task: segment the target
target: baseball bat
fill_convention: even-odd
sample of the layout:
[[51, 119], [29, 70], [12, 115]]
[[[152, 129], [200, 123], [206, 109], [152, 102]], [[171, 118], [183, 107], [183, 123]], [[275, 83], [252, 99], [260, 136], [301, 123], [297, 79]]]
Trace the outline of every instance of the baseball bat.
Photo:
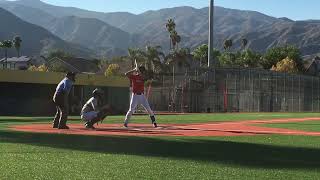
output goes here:
[[138, 66], [136, 58], [135, 60], [135, 66], [136, 70], [138, 70]]

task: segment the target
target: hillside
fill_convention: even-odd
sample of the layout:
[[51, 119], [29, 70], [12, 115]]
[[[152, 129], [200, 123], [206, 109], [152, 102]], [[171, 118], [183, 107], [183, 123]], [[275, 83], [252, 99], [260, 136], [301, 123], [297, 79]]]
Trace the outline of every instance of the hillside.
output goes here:
[[109, 25], [97, 19], [87, 18], [81, 18], [73, 16], [68, 16], [66, 17], [58, 18], [49, 26], [47, 26], [47, 29], [64, 40], [70, 42], [78, 44], [98, 51], [101, 53], [105, 53], [109, 50], [115, 47], [121, 49], [128, 49], [130, 42], [130, 34], [119, 29]]
[[[61, 49], [68, 50], [68, 52], [81, 56], [86, 57], [95, 55], [89, 50], [78, 45], [68, 43], [57, 37], [44, 28], [26, 22], [17, 17], [4, 9], [0, 8], [0, 23], [5, 25], [0, 28], [0, 40], [5, 40], [9, 39], [10, 40], [16, 35], [20, 35], [23, 41], [21, 50], [21, 54], [29, 56], [43, 54], [41, 55], [47, 54], [50, 50], [55, 49]], [[9, 50], [9, 56], [15, 56], [16, 54], [14, 49]]]
[[[75, 42], [84, 45], [89, 48], [96, 48], [103, 53], [103, 49], [116, 49], [120, 52], [126, 52], [126, 47], [130, 46], [143, 47], [148, 44], [161, 45], [165, 51], [169, 49], [169, 39], [165, 27], [166, 19], [173, 18], [177, 25], [177, 30], [182, 37], [181, 47], [188, 47], [192, 49], [199, 45], [207, 42], [208, 30], [208, 8], [197, 9], [190, 7], [182, 7], [170, 8], [153, 11], [148, 11], [139, 15], [123, 12], [106, 13], [89, 11], [71, 7], [60, 7], [44, 3], [39, 0], [23, 0], [11, 2], [2, 0], [0, 3], [0, 7], [11, 6], [21, 6], [28, 7], [23, 9], [17, 7], [10, 11], [23, 19], [46, 28], [63, 39], [71, 42]], [[320, 27], [320, 21], [294, 21], [287, 18], [274, 18], [255, 11], [247, 11], [215, 7], [215, 34], [214, 43], [216, 48], [223, 49], [223, 41], [230, 38], [234, 40], [234, 49], [239, 49], [241, 38], [247, 38], [249, 41], [249, 47], [255, 50], [262, 52], [273, 46], [289, 43], [298, 46], [302, 51], [304, 55], [312, 54], [320, 52], [320, 32], [316, 30]], [[42, 17], [34, 16], [34, 19], [28, 17], [34, 13], [35, 9], [41, 11]], [[86, 34], [91, 38], [82, 36]], [[71, 33], [72, 29], [76, 31]]]

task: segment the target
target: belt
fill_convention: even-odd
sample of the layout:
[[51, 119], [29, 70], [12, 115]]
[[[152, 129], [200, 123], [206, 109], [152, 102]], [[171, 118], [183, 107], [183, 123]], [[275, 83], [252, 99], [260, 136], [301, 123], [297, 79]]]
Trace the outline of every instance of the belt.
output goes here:
[[134, 95], [143, 95], [143, 93], [134, 93]]

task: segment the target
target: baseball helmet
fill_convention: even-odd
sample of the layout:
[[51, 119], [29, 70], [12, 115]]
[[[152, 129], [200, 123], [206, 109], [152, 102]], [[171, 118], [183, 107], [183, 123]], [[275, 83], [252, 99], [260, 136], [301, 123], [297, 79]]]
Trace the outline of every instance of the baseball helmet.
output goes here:
[[96, 95], [100, 96], [104, 95], [104, 91], [100, 89], [97, 88], [92, 92], [93, 96], [97, 96]]
[[76, 73], [74, 72], [68, 72], [66, 75], [66, 77], [74, 81], [75, 81]]

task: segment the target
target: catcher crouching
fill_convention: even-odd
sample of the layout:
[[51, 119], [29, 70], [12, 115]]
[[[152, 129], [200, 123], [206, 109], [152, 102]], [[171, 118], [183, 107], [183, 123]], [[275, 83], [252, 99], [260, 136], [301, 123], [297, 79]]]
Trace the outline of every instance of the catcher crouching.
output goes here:
[[85, 127], [88, 129], [95, 129], [94, 125], [99, 122], [104, 120], [107, 116], [107, 115], [111, 110], [111, 109], [110, 105], [103, 105], [103, 99], [104, 93], [103, 91], [99, 89], [95, 89], [92, 94], [93, 94], [93, 97], [88, 100], [83, 107], [81, 113], [81, 118], [85, 123]]

